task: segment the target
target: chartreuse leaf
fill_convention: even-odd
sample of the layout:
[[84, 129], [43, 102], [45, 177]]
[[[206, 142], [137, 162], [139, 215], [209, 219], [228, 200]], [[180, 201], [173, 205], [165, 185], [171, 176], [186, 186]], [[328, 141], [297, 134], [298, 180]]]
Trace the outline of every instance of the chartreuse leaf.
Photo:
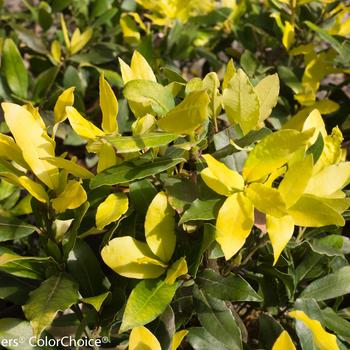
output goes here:
[[244, 186], [244, 181], [242, 176], [237, 172], [230, 169], [224, 164], [218, 161], [208, 153], [202, 157], [207, 161], [208, 167], [201, 172], [201, 176], [205, 183], [212, 189], [216, 192], [227, 196], [234, 192], [238, 191], [243, 190]]
[[[132, 80], [134, 80], [138, 79], [135, 75], [133, 71], [131, 69], [129, 65], [124, 62], [121, 58], [118, 58], [120, 66], [121, 73], [124, 84]], [[154, 80], [155, 82], [157, 81], [155, 80]]]
[[74, 102], [74, 93], [75, 87], [70, 87], [61, 93], [61, 94], [58, 98], [54, 107], [54, 116], [55, 124], [62, 122], [66, 119], [67, 115], [66, 114], [66, 107], [69, 106], [73, 106]]
[[[36, 348], [30, 345], [30, 344], [33, 333], [32, 327], [31, 327], [29, 322], [22, 319], [12, 318], [5, 317], [0, 320], [0, 342], [4, 343], [5, 341], [9, 342], [9, 339], [17, 339], [20, 334], [21, 344], [21, 350], [32, 350]], [[9, 350], [15, 350], [19, 348], [18, 344], [11, 346], [10, 343], [6, 343], [9, 345], [5, 347]]]
[[[126, 153], [138, 151], [147, 148], [158, 147], [167, 145], [178, 137], [178, 134], [172, 133], [168, 133], [152, 132], [144, 135], [128, 136], [107, 135], [103, 138], [110, 143], [115, 147], [118, 153]], [[143, 118], [139, 118], [139, 120]]]
[[191, 133], [200, 126], [201, 126], [208, 117], [208, 111], [209, 97], [206, 91], [193, 91], [187, 95], [183, 101], [170, 111], [161, 119], [158, 122], [158, 126], [165, 131], [170, 132], [181, 134], [189, 134]]
[[61, 26], [63, 34], [64, 41], [66, 46], [68, 50], [70, 50], [71, 44], [69, 36], [67, 27], [65, 21], [64, 16], [62, 13], [60, 17]]
[[236, 73], [236, 71], [232, 57], [227, 64], [226, 69], [223, 80], [222, 85], [222, 90], [224, 90], [228, 87], [231, 80]]
[[247, 76], [240, 68], [230, 81], [228, 86], [223, 93], [223, 105], [228, 118], [232, 124], [237, 123], [239, 124], [244, 134], [246, 134], [257, 126], [259, 119], [260, 111], [259, 113], [260, 106], [259, 99]]
[[102, 113], [102, 128], [105, 133], [113, 133], [118, 132], [117, 116], [118, 114], [118, 102], [114, 93], [111, 87], [104, 77], [102, 72], [99, 79], [99, 100], [100, 106]]
[[155, 336], [146, 328], [142, 326], [138, 326], [140, 327], [134, 327], [131, 332], [130, 334], [129, 341], [129, 350], [141, 350], [145, 349], [150, 350], [161, 350], [161, 346], [159, 342]]
[[[347, 185], [350, 181], [350, 162], [341, 162], [341, 163], [330, 165], [321, 170], [320, 172], [311, 177], [305, 190], [305, 194], [306, 193], [312, 194], [318, 196], [329, 196], [335, 193], [340, 190]], [[332, 178], [332, 181], [328, 180]]]
[[226, 259], [227, 260], [237, 253], [244, 244], [246, 239], [249, 235], [254, 223], [254, 209], [250, 200], [242, 193], [235, 193], [226, 199], [219, 211], [216, 223], [216, 239], [223, 251]]
[[173, 263], [167, 271], [165, 282], [169, 284], [174, 284], [177, 278], [185, 274], [187, 274], [188, 270], [186, 259], [183, 257]]
[[163, 261], [166, 262], [170, 260], [174, 251], [176, 242], [175, 225], [175, 221], [174, 216], [175, 212], [168, 202], [167, 196], [165, 192], [159, 192], [152, 201], [147, 211], [144, 225], [145, 229], [145, 235], [146, 241], [152, 252]]
[[18, 178], [19, 184], [25, 189], [34, 197], [41, 202], [46, 203], [50, 200], [43, 186], [26, 176], [21, 176], [19, 177]]
[[85, 168], [79, 165], [73, 160], [63, 159], [65, 158], [59, 157], [45, 157], [44, 160], [58, 168], [66, 170], [66, 171], [74, 176], [84, 179], [88, 179], [93, 177], [95, 175], [94, 174]]
[[99, 173], [103, 171], [116, 165], [117, 163], [117, 158], [116, 153], [114, 147], [110, 144], [106, 143], [102, 143], [97, 153], [99, 158], [97, 168], [97, 173]]
[[38, 340], [43, 330], [51, 324], [55, 317], [58, 311], [64, 311], [77, 302], [79, 298], [77, 284], [73, 281], [65, 273], [60, 273], [51, 277], [45, 281], [29, 295], [29, 299], [23, 307], [24, 314], [31, 324], [34, 332], [34, 335]]
[[260, 107], [260, 111], [259, 122], [263, 121], [269, 117], [274, 106], [276, 106], [279, 94], [280, 87], [279, 80], [277, 73], [276, 74], [270, 75], [262, 79], [254, 88], [255, 92], [259, 99]]
[[97, 209], [96, 216], [96, 225], [97, 229], [102, 230], [106, 226], [113, 222], [117, 221], [128, 209], [128, 198], [122, 191], [117, 193], [113, 193], [108, 196], [105, 201], [100, 204]]
[[9, 87], [13, 93], [20, 97], [25, 99], [27, 98], [28, 82], [28, 73], [23, 60], [17, 47], [13, 40], [10, 38], [6, 38], [3, 45], [3, 55], [2, 53], [3, 61], [3, 66], [7, 82]]
[[284, 330], [277, 339], [274, 344], [272, 348], [272, 350], [296, 350], [296, 348], [294, 345], [292, 340], [287, 331]]
[[310, 195], [303, 195], [293, 206], [288, 209], [288, 214], [294, 218], [295, 225], [307, 227], [320, 227], [328, 225], [335, 225], [344, 226], [345, 222], [344, 218], [335, 210], [326, 204], [321, 200], [317, 197]]
[[73, 129], [77, 134], [83, 138], [90, 140], [93, 140], [100, 136], [104, 136], [104, 132], [98, 128], [92, 123], [83, 117], [74, 107], [70, 106], [66, 107], [66, 112], [70, 123]]
[[111, 294], [112, 293], [108, 291], [106, 292], [95, 296], [82, 298], [81, 301], [85, 303], [93, 306], [97, 312], [99, 312], [104, 302]]
[[151, 113], [153, 112], [160, 116], [165, 114], [174, 107], [174, 101], [173, 97], [168, 89], [157, 83], [153, 81], [147, 80], [139, 80], [132, 80], [127, 83], [124, 88], [123, 93], [128, 102], [132, 102], [131, 108], [135, 107], [134, 113], [137, 114], [137, 117], [141, 117], [146, 114], [144, 111], [140, 112], [137, 109], [138, 105], [141, 105], [146, 111]]
[[57, 197], [52, 200], [52, 206], [57, 213], [61, 213], [69, 209], [75, 209], [79, 207], [86, 202], [87, 198], [87, 194], [82, 186], [79, 181], [74, 180], [70, 180], [67, 184], [63, 191]]
[[308, 141], [311, 136], [310, 132], [305, 132], [301, 133], [295, 130], [287, 130], [278, 131], [266, 136], [260, 143], [256, 145], [254, 149], [250, 152], [243, 169], [243, 176], [246, 181], [250, 182], [258, 180], [272, 172], [283, 165], [285, 163], [292, 157], [295, 151], [307, 144]]
[[121, 333], [133, 328], [144, 325], [152, 321], [160, 315], [170, 303], [174, 296], [177, 288], [177, 283], [171, 285], [159, 280], [143, 280], [137, 284], [130, 294], [126, 306], [123, 316], [122, 323], [119, 332]]
[[23, 157], [34, 173], [39, 179], [51, 189], [57, 188], [58, 184], [58, 169], [46, 161], [41, 159], [45, 157], [55, 157], [55, 145], [49, 137], [36, 117], [25, 108], [12, 103], [2, 103], [2, 107], [4, 111], [5, 120], [17, 144], [22, 151]]
[[264, 213], [277, 217], [281, 217], [287, 214], [286, 205], [279, 191], [276, 189], [260, 183], [254, 183], [249, 185], [246, 191], [246, 194], [249, 199], [258, 210]]
[[312, 174], [313, 166], [313, 159], [312, 155], [309, 155], [302, 160], [294, 163], [289, 167], [289, 168], [279, 186], [278, 189], [282, 196], [286, 204], [287, 208], [293, 205], [300, 197], [303, 194], [306, 187]]
[[270, 215], [266, 215], [266, 226], [269, 237], [273, 248], [274, 256], [274, 261], [273, 265], [275, 265], [280, 255], [292, 236], [294, 231], [294, 221], [291, 216], [287, 215], [280, 217], [275, 217]]
[[304, 312], [299, 310], [289, 312], [289, 315], [297, 320], [302, 322], [309, 328], [312, 333], [314, 341], [320, 350], [340, 350], [336, 340], [336, 336], [324, 330], [324, 329], [319, 321], [309, 318]]
[[139, 279], [156, 278], [163, 274], [165, 270], [164, 264], [161, 263], [149, 248], [147, 244], [136, 240], [128, 235], [123, 237], [118, 237], [113, 239], [102, 249], [101, 254], [103, 261], [112, 269], [117, 273], [125, 277]]

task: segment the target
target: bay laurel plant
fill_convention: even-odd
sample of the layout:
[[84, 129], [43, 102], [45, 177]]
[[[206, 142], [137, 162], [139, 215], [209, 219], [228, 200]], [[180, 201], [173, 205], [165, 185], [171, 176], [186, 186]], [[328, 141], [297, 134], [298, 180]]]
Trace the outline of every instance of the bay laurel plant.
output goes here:
[[[123, 86], [123, 94], [135, 118], [127, 133], [119, 128], [123, 113], [117, 97], [102, 73], [99, 79], [100, 122], [96, 125], [75, 106], [75, 86], [70, 87], [61, 93], [50, 115], [41, 116], [41, 111], [31, 104], [1, 103], [8, 130], [0, 134], [0, 154], [1, 198], [11, 203], [4, 207], [1, 219], [0, 295], [18, 312], [0, 320], [1, 338], [22, 329], [26, 337], [54, 336], [56, 328], [73, 326], [75, 337], [106, 338], [112, 345], [129, 346], [129, 350], [190, 348], [199, 349], [263, 349], [286, 350], [299, 348], [328, 350], [347, 349], [350, 343], [348, 309], [342, 307], [345, 295], [350, 292], [350, 268], [345, 255], [350, 252], [350, 240], [341, 234], [345, 224], [344, 213], [350, 205], [345, 188], [350, 181], [350, 163], [342, 146], [343, 137], [339, 128], [327, 129], [320, 111], [313, 109], [297, 114], [278, 130], [271, 128], [268, 119], [279, 98], [279, 78], [277, 74], [267, 75], [259, 81], [251, 81], [244, 71], [229, 61], [221, 78], [214, 72], [188, 81], [174, 72], [167, 81], [160, 80], [142, 55], [135, 51], [129, 64], [119, 59]], [[56, 135], [67, 123], [81, 139], [92, 161], [88, 163], [71, 154], [69, 148], [60, 154]]]

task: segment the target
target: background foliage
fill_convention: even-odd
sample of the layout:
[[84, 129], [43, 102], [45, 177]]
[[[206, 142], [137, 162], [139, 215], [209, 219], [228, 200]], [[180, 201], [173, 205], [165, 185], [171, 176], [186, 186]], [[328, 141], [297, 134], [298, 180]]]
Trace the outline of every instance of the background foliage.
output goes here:
[[93, 338], [108, 337], [110, 346], [134, 349], [237, 349], [346, 349], [350, 347], [350, 279], [347, 187], [350, 171], [346, 156], [350, 127], [349, 80], [350, 58], [350, 5], [348, 1], [318, 0], [192, 0], [140, 0], [1, 1], [0, 14], [0, 98], [4, 103], [0, 142], [0, 339], [15, 335], [52, 337], [62, 333]]

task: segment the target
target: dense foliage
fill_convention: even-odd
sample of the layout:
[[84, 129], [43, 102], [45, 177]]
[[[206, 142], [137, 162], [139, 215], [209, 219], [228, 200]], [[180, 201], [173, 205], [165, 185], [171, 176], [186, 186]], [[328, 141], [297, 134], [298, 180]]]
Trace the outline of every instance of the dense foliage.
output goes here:
[[71, 335], [75, 338], [104, 339], [103, 346], [141, 350], [210, 349], [337, 350], [350, 348], [350, 244], [347, 187], [350, 182], [350, 162], [346, 160], [350, 125], [349, 80], [350, 64], [350, 4], [345, 1], [323, 0], [192, 0], [139, 0], [5, 1], [0, 10], [0, 94], [3, 117], [0, 130], [0, 344], [9, 349], [19, 348], [4, 341], [22, 336], [28, 349], [34, 348], [27, 340]]

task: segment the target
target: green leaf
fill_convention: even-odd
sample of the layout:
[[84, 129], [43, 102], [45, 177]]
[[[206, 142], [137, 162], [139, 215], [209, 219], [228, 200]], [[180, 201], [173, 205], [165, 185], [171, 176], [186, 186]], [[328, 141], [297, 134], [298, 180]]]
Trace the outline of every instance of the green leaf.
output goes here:
[[350, 342], [350, 322], [339, 316], [332, 308], [328, 307], [327, 307], [321, 311], [324, 323], [325, 326], [330, 330], [334, 332], [338, 335], [342, 337], [346, 338], [347, 342]]
[[189, 134], [191, 133], [200, 126], [201, 126], [208, 117], [208, 111], [209, 97], [206, 91], [193, 91], [187, 95], [183, 101], [170, 111], [161, 119], [158, 122], [158, 126], [165, 131], [170, 132], [181, 134]]
[[50, 90], [55, 80], [60, 69], [60, 67], [53, 67], [46, 70], [39, 75], [36, 80], [34, 85], [33, 92], [33, 97], [35, 101], [38, 101], [43, 98], [46, 97]]
[[31, 327], [29, 322], [21, 319], [11, 318], [2, 318], [0, 321], [0, 342], [6, 349], [11, 350], [19, 350], [19, 346], [21, 350], [31, 350], [35, 348], [30, 345], [30, 339], [33, 335], [33, 331]]
[[350, 239], [344, 236], [334, 234], [323, 237], [311, 240], [309, 243], [313, 251], [320, 254], [324, 254], [330, 256], [341, 256], [345, 254], [350, 254]]
[[230, 350], [243, 349], [240, 330], [231, 312], [226, 305], [224, 301], [211, 297], [202, 290], [195, 286], [193, 290], [194, 302], [195, 309], [198, 315], [199, 320], [201, 324], [206, 330], [208, 332], [219, 341], [226, 345]]
[[230, 273], [228, 276], [224, 277], [217, 273], [213, 270], [209, 269], [206, 269], [197, 276], [197, 282], [202, 290], [207, 293], [216, 298], [229, 301], [253, 301], [258, 302], [262, 301], [262, 299], [249, 284], [246, 280], [244, 280], [241, 276]]
[[125, 86], [123, 92], [126, 99], [130, 102], [140, 104], [144, 107], [150, 107], [152, 111], [158, 115], [163, 115], [165, 114], [174, 107], [174, 102], [173, 97], [169, 90], [157, 83], [149, 80], [130, 80]]
[[43, 330], [47, 328], [53, 321], [58, 311], [64, 311], [77, 302], [79, 297], [76, 283], [69, 278], [65, 273], [60, 273], [51, 277], [42, 283], [38, 288], [31, 292], [27, 303], [23, 306], [23, 310], [26, 317], [30, 322], [34, 332], [34, 336], [38, 339]]
[[156, 147], [165, 146], [176, 139], [179, 135], [172, 133], [165, 133], [155, 132], [143, 135], [133, 136], [116, 136], [118, 135], [104, 136], [103, 138], [110, 143], [115, 147], [118, 153], [122, 153], [135, 152], [147, 148], [151, 148]]
[[152, 200], [157, 193], [157, 191], [153, 184], [147, 179], [136, 181], [130, 183], [129, 189], [129, 193], [132, 204], [136, 207], [137, 212], [145, 216], [148, 208]]
[[98, 294], [100, 295], [84, 298], [82, 298], [81, 301], [87, 304], [89, 304], [93, 306], [97, 312], [99, 312], [104, 302], [111, 294], [111, 292], [104, 292], [106, 293]]
[[203, 328], [201, 327], [194, 327], [189, 329], [189, 333], [186, 338], [191, 345], [195, 350], [228, 350], [232, 348], [227, 347], [222, 343], [219, 341]]
[[36, 279], [41, 280], [45, 275], [45, 270], [52, 261], [52, 257], [31, 257], [21, 256], [4, 247], [0, 247], [0, 270], [12, 275], [32, 279]]
[[220, 208], [224, 201], [220, 198], [212, 199], [204, 200], [196, 199], [188, 209], [184, 213], [179, 221], [179, 225], [185, 223], [189, 221], [196, 221], [201, 220], [205, 221], [215, 219]]
[[237, 72], [233, 77], [230, 82], [228, 87], [223, 91], [223, 105], [228, 118], [232, 124], [237, 123], [239, 124], [244, 134], [246, 134], [251, 130], [255, 128], [259, 121], [260, 111], [260, 105], [258, 96], [255, 92], [248, 78], [241, 68]]
[[103, 286], [103, 282], [105, 277], [101, 269], [100, 264], [91, 248], [85, 241], [78, 239], [75, 245], [73, 250], [71, 250], [68, 256], [67, 264], [68, 270], [75, 280], [79, 285], [79, 291], [83, 297], [93, 297], [102, 293], [105, 292], [105, 288]]
[[33, 32], [22, 27], [16, 25], [12, 25], [15, 30], [20, 40], [32, 50], [41, 54], [46, 55], [49, 53], [43, 42], [38, 35], [33, 35]]
[[269, 314], [263, 313], [259, 316], [258, 323], [259, 321], [259, 341], [263, 346], [266, 349], [272, 349], [273, 345], [283, 330], [282, 326], [271, 316]]
[[161, 314], [162, 314], [173, 298], [177, 288], [177, 284], [169, 285], [160, 280], [143, 280], [137, 284], [137, 285], [132, 291], [128, 299], [125, 310], [123, 315], [122, 324], [119, 332], [121, 333], [138, 326], [142, 326], [152, 321]]
[[28, 83], [29, 79], [27, 70], [24, 64], [24, 62], [18, 49], [16, 45], [12, 39], [8, 38], [4, 40], [3, 53], [3, 62], [6, 79], [9, 87], [14, 94], [22, 98], [27, 98]]
[[334, 298], [350, 293], [350, 266], [346, 266], [333, 273], [327, 275], [310, 283], [304, 290], [301, 294], [301, 297], [306, 298], [313, 298], [318, 301], [326, 300]]
[[0, 242], [2, 242], [10, 240], [19, 239], [27, 236], [38, 230], [35, 226], [31, 225], [26, 222], [10, 217], [4, 217], [0, 216]]
[[133, 181], [133, 180], [142, 179], [151, 175], [157, 174], [175, 166], [185, 160], [182, 158], [176, 158], [172, 159], [165, 157], [155, 158], [154, 162], [149, 160], [150, 159], [142, 158], [132, 162], [125, 162], [120, 165], [107, 169], [96, 176], [90, 181], [90, 188], [93, 189], [105, 185], [112, 185], [126, 183]]

